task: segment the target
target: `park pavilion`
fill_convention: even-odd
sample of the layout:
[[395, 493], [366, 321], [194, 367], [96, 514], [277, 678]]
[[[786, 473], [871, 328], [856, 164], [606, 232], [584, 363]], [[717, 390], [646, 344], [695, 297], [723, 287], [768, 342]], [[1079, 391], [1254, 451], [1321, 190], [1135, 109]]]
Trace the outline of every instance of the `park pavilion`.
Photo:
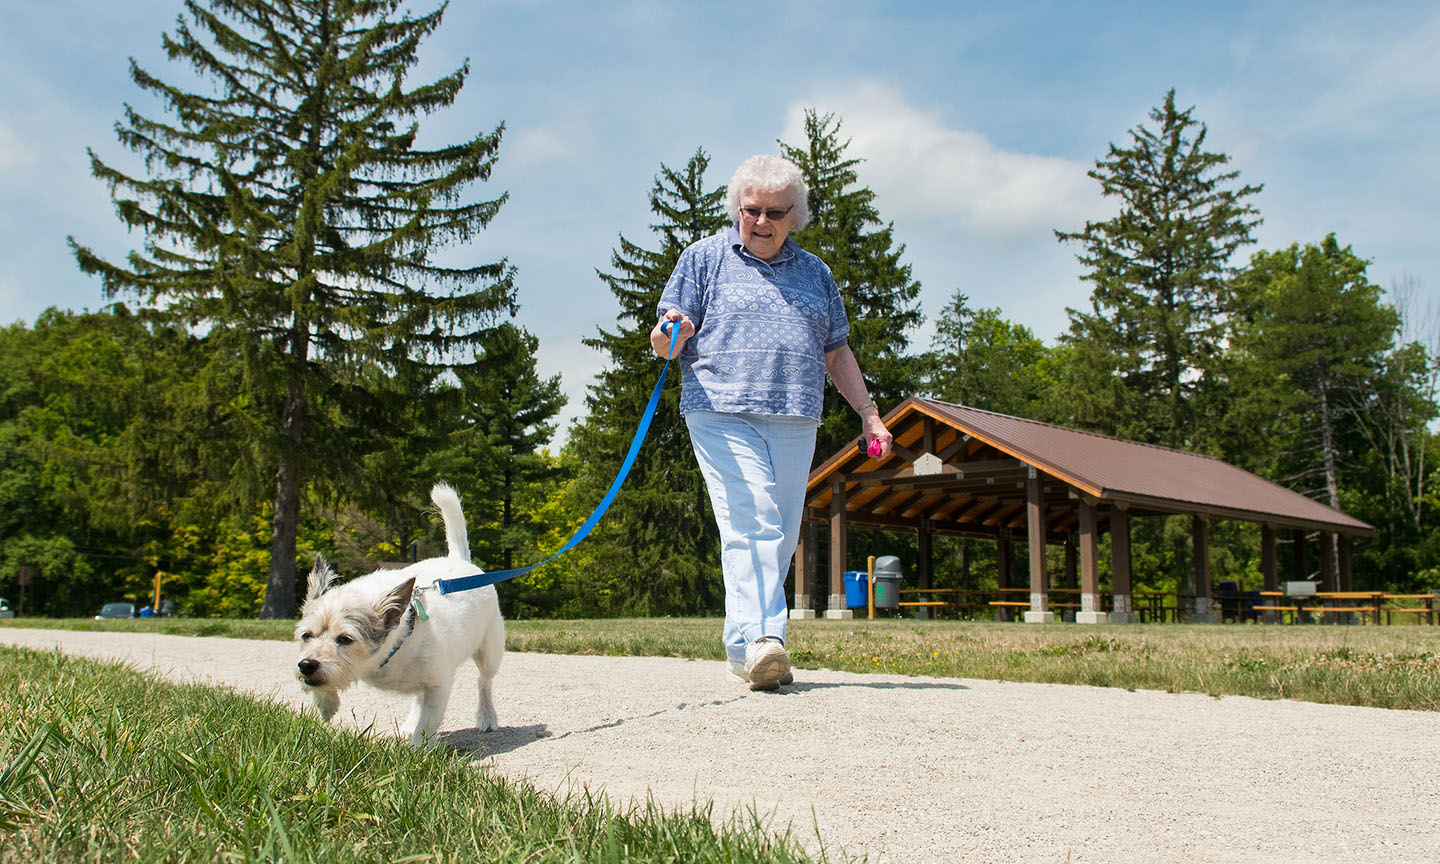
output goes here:
[[[918, 536], [917, 586], [932, 588], [932, 538], [938, 534], [995, 540], [1003, 589], [1012, 570], [1011, 540], [1026, 542], [1030, 561], [1026, 621], [1054, 621], [1045, 545], [1066, 543], [1069, 561], [1078, 557], [1079, 604], [1074, 620], [1085, 623], [1136, 621], [1131, 597], [1130, 526], [1132, 517], [1181, 514], [1193, 517], [1193, 584], [1187, 584], [1177, 601], [1180, 615], [1192, 621], [1215, 621], [1208, 550], [1210, 520], [1227, 519], [1260, 524], [1263, 590], [1277, 590], [1276, 530], [1291, 531], [1296, 573], [1309, 573], [1304, 553], [1311, 533], [1321, 549], [1337, 548], [1337, 555], [1319, 554], [1320, 590], [1351, 590], [1350, 537], [1376, 533], [1370, 525], [1241, 469], [1203, 455], [1132, 442], [939, 401], [911, 397], [892, 410], [884, 419], [895, 440], [892, 453], [882, 462], [869, 457], [858, 438], [811, 472], [795, 569], [793, 617], [813, 617], [818, 555], [815, 525], [829, 525], [828, 617], [846, 617], [843, 574], [848, 568], [847, 539], [850, 528], [911, 532]], [[1108, 531], [1112, 558], [1109, 611], [1102, 606], [1098, 574], [1099, 538]]]

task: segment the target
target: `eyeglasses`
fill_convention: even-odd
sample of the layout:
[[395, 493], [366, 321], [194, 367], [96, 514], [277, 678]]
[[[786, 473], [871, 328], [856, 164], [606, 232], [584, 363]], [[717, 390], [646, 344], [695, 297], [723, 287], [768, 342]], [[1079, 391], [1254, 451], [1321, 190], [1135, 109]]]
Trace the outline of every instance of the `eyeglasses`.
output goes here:
[[758, 221], [762, 213], [769, 222], [777, 222], [782, 219], [793, 209], [793, 205], [782, 210], [778, 209], [768, 209], [764, 210], [756, 207], [741, 207], [741, 213], [751, 221]]

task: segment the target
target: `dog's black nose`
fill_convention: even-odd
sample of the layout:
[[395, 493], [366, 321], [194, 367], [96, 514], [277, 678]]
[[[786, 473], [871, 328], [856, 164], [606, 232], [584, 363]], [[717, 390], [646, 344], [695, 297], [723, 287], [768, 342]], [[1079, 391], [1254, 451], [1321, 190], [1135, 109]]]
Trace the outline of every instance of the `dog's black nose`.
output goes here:
[[308, 658], [299, 661], [298, 666], [300, 672], [307, 677], [312, 675], [319, 669], [319, 662]]

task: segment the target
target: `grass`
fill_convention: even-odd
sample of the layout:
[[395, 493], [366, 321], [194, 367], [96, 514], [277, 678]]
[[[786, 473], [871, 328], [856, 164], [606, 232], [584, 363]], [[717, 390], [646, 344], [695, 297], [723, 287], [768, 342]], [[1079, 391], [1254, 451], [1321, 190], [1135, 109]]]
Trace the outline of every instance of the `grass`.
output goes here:
[[[788, 649], [797, 668], [826, 668], [849, 671], [1085, 685], [1274, 698], [1397, 709], [1440, 710], [1440, 628], [1430, 626], [1232, 625], [1041, 625], [889, 619], [840, 621], [812, 620], [791, 622]], [[668, 656], [721, 660], [720, 619], [711, 619], [528, 620], [507, 622], [508, 650], [571, 654]], [[5, 626], [32, 626], [289, 640], [294, 622], [177, 618], [96, 622], [23, 619], [3, 622]]]
[[[752, 812], [720, 820], [706, 807], [667, 812], [653, 803], [624, 809], [589, 795], [559, 799], [471, 764], [464, 753], [442, 747], [415, 751], [393, 739], [378, 739], [227, 690], [159, 681], [120, 665], [25, 649], [0, 649], [0, 861], [387, 862], [800, 862], [812, 860], [791, 835], [774, 835]], [[1440, 711], [1440, 627], [1165, 625], [1122, 626], [1028, 625], [891, 619], [791, 622], [788, 645], [797, 667], [1167, 690]], [[669, 656], [721, 660], [719, 619], [507, 621], [509, 650], [576, 654]], [[170, 619], [112, 621], [17, 619], [0, 625], [289, 640], [294, 622]]]
[[24, 649], [0, 648], [0, 754], [0, 861], [69, 862], [327, 862], [802, 862], [811, 860], [790, 835], [772, 836], [753, 814], [736, 816], [717, 829], [707, 808], [667, 813], [653, 803], [624, 810], [591, 796], [559, 800], [469, 763], [464, 754], [444, 748], [418, 749], [322, 724], [318, 719], [226, 690], [161, 682], [119, 665]]

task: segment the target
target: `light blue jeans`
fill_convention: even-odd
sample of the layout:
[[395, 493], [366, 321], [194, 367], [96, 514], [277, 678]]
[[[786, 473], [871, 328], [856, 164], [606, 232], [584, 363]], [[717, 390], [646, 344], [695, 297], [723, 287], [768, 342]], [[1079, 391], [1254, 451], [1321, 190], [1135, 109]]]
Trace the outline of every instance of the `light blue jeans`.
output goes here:
[[719, 528], [726, 614], [723, 639], [728, 659], [744, 661], [747, 644], [768, 635], [785, 640], [788, 615], [784, 584], [799, 536], [807, 481], [814, 450], [818, 423], [807, 417], [692, 411], [685, 416], [695, 454], [706, 483]]

